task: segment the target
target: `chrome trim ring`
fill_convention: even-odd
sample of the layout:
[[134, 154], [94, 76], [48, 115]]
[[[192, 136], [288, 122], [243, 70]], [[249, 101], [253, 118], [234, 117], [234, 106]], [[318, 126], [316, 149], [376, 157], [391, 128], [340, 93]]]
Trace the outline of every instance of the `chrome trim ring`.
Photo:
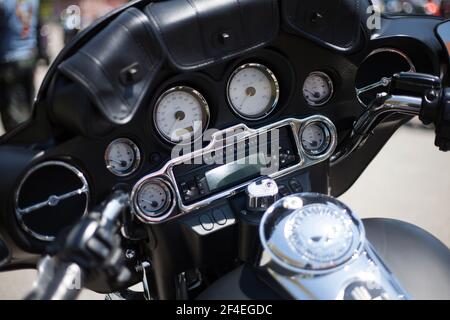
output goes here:
[[[154, 179], [141, 180], [132, 191], [131, 197], [133, 205], [133, 211], [137, 216], [139, 220], [145, 223], [155, 223], [160, 222], [168, 218], [175, 207], [176, 203], [174, 199], [175, 193], [171, 183], [165, 178], [152, 178]], [[155, 216], [150, 216], [144, 212], [141, 208], [139, 204], [139, 195], [143, 188], [150, 184], [155, 184], [161, 187], [166, 192], [167, 200], [163, 207], [156, 212]]]
[[[60, 201], [84, 194], [86, 197], [86, 205], [82, 217], [88, 213], [89, 199], [90, 201], [89, 193], [90, 191], [88, 182], [83, 173], [75, 167], [64, 162], [60, 161], [48, 161], [39, 164], [30, 169], [20, 182], [15, 194], [15, 212], [16, 218], [19, 224], [24, 231], [36, 239], [49, 242], [55, 240], [55, 236], [52, 236], [40, 234], [30, 229], [23, 220], [23, 216], [32, 213], [32, 212], [47, 206], [56, 206]], [[82, 187], [62, 195], [51, 195], [47, 200], [25, 208], [19, 208], [18, 203], [21, 190], [24, 184], [31, 174], [40, 169], [48, 166], [61, 166], [73, 172], [79, 178], [82, 183]]]
[[[118, 138], [120, 139], [113, 140], [108, 146], [105, 151], [104, 158], [106, 166], [107, 169], [113, 174], [119, 177], [125, 177], [133, 174], [139, 168], [141, 161], [141, 154], [140, 150], [136, 144], [131, 140], [127, 138]], [[126, 144], [132, 148], [134, 153], [134, 161], [132, 167], [125, 172], [123, 173], [113, 169], [109, 164], [108, 159], [109, 150], [111, 149], [113, 145], [117, 144], [118, 143], [122, 143]]]
[[[265, 118], [271, 114], [275, 109], [277, 107], [280, 96], [280, 86], [278, 81], [274, 73], [267, 67], [261, 64], [257, 63], [247, 63], [235, 69], [229, 78], [226, 88], [226, 94], [228, 103], [233, 112], [241, 118], [245, 120], [254, 121], [260, 120]], [[271, 83], [271, 88], [272, 92], [271, 100], [267, 106], [267, 110], [260, 116], [253, 117], [243, 114], [238, 110], [236, 108], [231, 100], [230, 93], [230, 88], [231, 82], [238, 73], [243, 70], [249, 68], [253, 68], [257, 69], [267, 76]]]
[[[334, 94], [334, 84], [331, 78], [327, 73], [320, 71], [314, 71], [309, 74], [305, 80], [302, 87], [302, 93], [304, 98], [308, 104], [309, 105], [315, 107], [319, 107], [324, 105], [328, 103], [332, 98]], [[324, 100], [319, 102], [315, 102], [307, 99], [304, 94], [303, 92], [306, 81], [310, 76], [319, 76], [326, 81], [330, 89], [330, 93], [328, 97]]]
[[[330, 146], [332, 138], [331, 135], [329, 126], [330, 125], [325, 122], [321, 121], [309, 121], [303, 125], [299, 132], [299, 137], [302, 149], [308, 156], [309, 157], [315, 159], [320, 158], [322, 154], [326, 152]], [[325, 136], [325, 140], [324, 144], [321, 148], [316, 151], [310, 151], [306, 149], [302, 141], [303, 134], [306, 129], [310, 126], [313, 126], [311, 125], [315, 125], [319, 126], [322, 130]]]
[[[210, 111], [208, 103], [202, 94], [198, 91], [190, 87], [186, 86], [176, 86], [162, 93], [156, 102], [153, 109], [153, 124], [159, 136], [165, 141], [173, 145], [178, 144], [190, 144], [201, 138], [208, 127], [210, 122]], [[198, 100], [203, 111], [202, 128], [202, 132], [196, 136], [195, 132], [192, 133], [194, 134], [193, 138], [188, 141], [174, 141], [164, 133], [162, 132], [157, 123], [156, 119], [157, 119], [156, 115], [159, 105], [164, 98], [168, 95], [177, 91], [182, 91], [192, 95]]]

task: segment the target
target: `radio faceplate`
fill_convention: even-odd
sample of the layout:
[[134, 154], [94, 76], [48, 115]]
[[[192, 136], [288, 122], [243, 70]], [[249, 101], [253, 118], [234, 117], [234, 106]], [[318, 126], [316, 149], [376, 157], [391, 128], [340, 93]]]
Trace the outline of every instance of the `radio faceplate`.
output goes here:
[[280, 128], [276, 128], [267, 132], [244, 138], [229, 145], [210, 153], [202, 155], [196, 158], [189, 164], [177, 164], [172, 169], [177, 188], [181, 195], [181, 200], [184, 205], [190, 205], [236, 186], [264, 175], [269, 175], [299, 164], [301, 160], [301, 155], [298, 149], [292, 129], [289, 124]]
[[[242, 124], [214, 133], [208, 146], [173, 158], [161, 169], [142, 178], [134, 187], [132, 193], [133, 209], [138, 218], [145, 223], [160, 223], [209, 205], [215, 201], [234, 195], [262, 176], [277, 178], [324, 161], [332, 155], [337, 145], [337, 134], [335, 126], [328, 118], [321, 116], [313, 116], [305, 119], [298, 119], [290, 118], [259, 129], [252, 129]], [[158, 178], [163, 179], [171, 184], [175, 192], [177, 205], [180, 212], [176, 215], [176, 206], [171, 206], [169, 211], [158, 217], [149, 217], [142, 212], [137, 204], [139, 193], [143, 186], [151, 180]], [[322, 154], [313, 156], [307, 154], [303, 148], [299, 136], [305, 127], [315, 123], [321, 123], [329, 130], [329, 146]]]

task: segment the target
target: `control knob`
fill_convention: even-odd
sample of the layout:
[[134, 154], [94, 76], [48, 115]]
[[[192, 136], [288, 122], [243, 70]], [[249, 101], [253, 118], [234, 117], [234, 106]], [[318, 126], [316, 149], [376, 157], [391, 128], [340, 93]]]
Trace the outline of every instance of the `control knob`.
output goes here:
[[250, 184], [247, 188], [247, 208], [249, 211], [264, 212], [273, 204], [278, 200], [278, 195], [279, 191], [277, 183], [272, 179], [266, 178]]

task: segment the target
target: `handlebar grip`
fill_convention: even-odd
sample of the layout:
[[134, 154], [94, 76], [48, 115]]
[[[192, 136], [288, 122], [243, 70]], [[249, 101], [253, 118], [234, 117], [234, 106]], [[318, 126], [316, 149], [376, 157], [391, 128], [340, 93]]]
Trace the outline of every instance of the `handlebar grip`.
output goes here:
[[54, 257], [48, 256], [41, 261], [38, 267], [39, 276], [32, 292], [25, 298], [31, 300], [72, 300], [77, 298], [87, 279], [91, 277], [93, 273], [104, 271], [110, 277], [119, 276], [122, 272], [120, 260], [121, 240], [120, 236], [117, 232], [120, 215], [129, 205], [129, 195], [120, 191], [116, 191], [101, 205], [78, 223], [65, 238], [62, 246]]
[[75, 300], [79, 295], [84, 285], [85, 273], [76, 263], [60, 263], [56, 261], [56, 258], [51, 258], [47, 257], [39, 266], [39, 277], [32, 292], [24, 299], [29, 300]]

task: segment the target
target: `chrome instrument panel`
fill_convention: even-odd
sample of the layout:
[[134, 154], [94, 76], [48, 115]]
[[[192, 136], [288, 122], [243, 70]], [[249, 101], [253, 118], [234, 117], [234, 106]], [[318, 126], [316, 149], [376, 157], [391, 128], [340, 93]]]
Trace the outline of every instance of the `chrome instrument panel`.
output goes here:
[[[278, 178], [286, 175], [298, 170], [303, 169], [327, 160], [334, 152], [337, 146], [337, 131], [333, 122], [326, 117], [317, 115], [303, 119], [289, 118], [258, 129], [252, 129], [244, 124], [240, 124], [212, 134], [210, 142], [205, 148], [199, 148], [193, 152], [175, 157], [167, 163], [159, 170], [149, 174], [141, 179], [133, 188], [131, 196], [133, 204], [138, 194], [139, 188], [149, 180], [157, 178], [163, 179], [169, 183], [175, 192], [177, 205], [172, 206], [169, 212], [160, 217], [150, 217], [140, 214], [133, 205], [133, 212], [142, 222], [150, 224], [155, 224], [163, 222], [207, 206], [217, 200], [226, 198], [240, 192], [257, 179], [253, 179], [244, 183], [237, 185], [222, 192], [215, 194], [208, 198], [189, 205], [183, 204], [181, 194], [177, 184], [173, 169], [176, 166], [185, 163], [189, 163], [192, 159], [213, 153], [217, 150], [236, 145], [228, 142], [231, 136], [233, 141], [242, 141], [271, 131], [280, 128], [288, 126], [291, 128], [300, 159], [299, 163], [295, 165], [268, 175], [271, 178]], [[316, 122], [323, 123], [328, 129], [330, 133], [330, 138], [329, 147], [321, 155], [311, 156], [303, 150], [299, 135], [303, 127]], [[180, 211], [179, 215], [173, 215], [177, 206]], [[226, 135], [227, 139], [222, 138]]]

